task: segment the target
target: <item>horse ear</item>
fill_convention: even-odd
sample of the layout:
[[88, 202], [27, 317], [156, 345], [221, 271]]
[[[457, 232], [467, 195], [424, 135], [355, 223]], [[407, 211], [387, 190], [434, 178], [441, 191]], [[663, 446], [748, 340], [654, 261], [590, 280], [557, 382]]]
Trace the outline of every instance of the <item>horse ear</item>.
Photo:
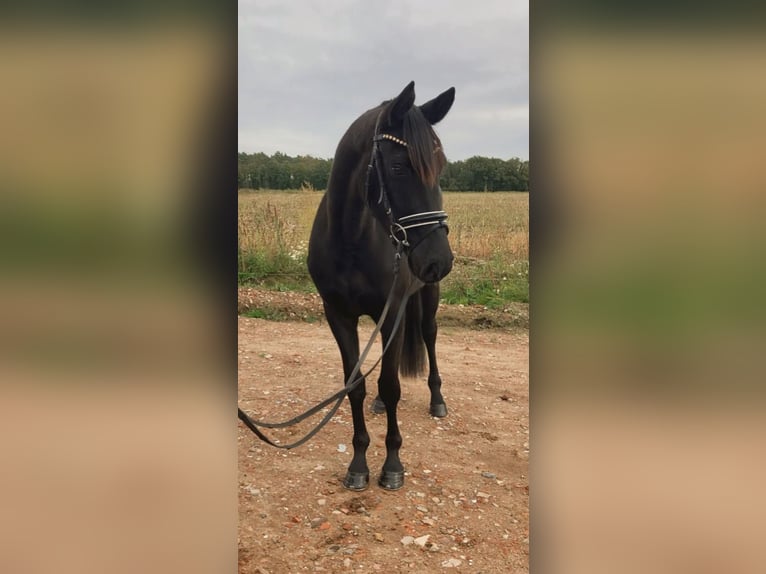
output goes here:
[[447, 90], [435, 98], [421, 105], [420, 109], [426, 119], [433, 125], [442, 120], [450, 110], [454, 102], [456, 88], [452, 87]]
[[406, 114], [414, 104], [415, 98], [414, 81], [411, 81], [397, 97], [388, 104], [388, 121], [389, 125], [396, 125], [401, 124]]

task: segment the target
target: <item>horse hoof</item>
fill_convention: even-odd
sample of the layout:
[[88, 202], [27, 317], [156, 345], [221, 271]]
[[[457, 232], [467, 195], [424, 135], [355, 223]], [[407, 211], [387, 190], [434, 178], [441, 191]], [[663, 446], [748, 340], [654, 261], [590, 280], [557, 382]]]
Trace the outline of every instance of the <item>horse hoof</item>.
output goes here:
[[375, 414], [382, 414], [386, 412], [386, 408], [385, 405], [380, 398], [376, 397], [373, 401], [371, 405], [371, 412]]
[[379, 478], [378, 483], [383, 489], [394, 491], [400, 489], [404, 483], [404, 471], [394, 472], [383, 470]]
[[446, 404], [442, 403], [440, 404], [431, 404], [429, 410], [431, 416], [436, 417], [442, 418], [447, 416], [447, 411]]
[[343, 482], [343, 486], [347, 489], [354, 491], [361, 491], [367, 489], [369, 482], [369, 473], [360, 473], [348, 471]]

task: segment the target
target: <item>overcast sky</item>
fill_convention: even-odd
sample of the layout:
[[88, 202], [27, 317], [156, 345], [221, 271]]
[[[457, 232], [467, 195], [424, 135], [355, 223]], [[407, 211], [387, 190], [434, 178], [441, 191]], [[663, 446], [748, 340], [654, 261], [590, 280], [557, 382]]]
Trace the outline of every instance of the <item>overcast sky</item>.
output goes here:
[[528, 2], [524, 0], [246, 0], [239, 0], [239, 84], [238, 131], [240, 152], [281, 153], [331, 158], [342, 134], [361, 113], [398, 94], [410, 80], [415, 80], [416, 104], [422, 104], [453, 85], [456, 89], [456, 101], [447, 117], [436, 126], [449, 160], [460, 160], [476, 155], [507, 159], [514, 156], [529, 160]]

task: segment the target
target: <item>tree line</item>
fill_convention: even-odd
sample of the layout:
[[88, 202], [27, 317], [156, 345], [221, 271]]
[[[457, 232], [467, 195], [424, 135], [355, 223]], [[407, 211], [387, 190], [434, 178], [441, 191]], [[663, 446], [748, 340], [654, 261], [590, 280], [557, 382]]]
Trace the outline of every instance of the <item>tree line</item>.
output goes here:
[[[296, 189], [306, 186], [320, 191], [326, 189], [333, 160], [304, 156], [292, 157], [279, 152], [269, 156], [262, 152], [253, 154], [238, 153], [238, 187], [256, 189]], [[440, 183], [443, 190], [448, 191], [529, 191], [529, 161], [516, 158], [505, 160], [480, 156], [475, 156], [465, 160], [448, 162], [442, 174]]]

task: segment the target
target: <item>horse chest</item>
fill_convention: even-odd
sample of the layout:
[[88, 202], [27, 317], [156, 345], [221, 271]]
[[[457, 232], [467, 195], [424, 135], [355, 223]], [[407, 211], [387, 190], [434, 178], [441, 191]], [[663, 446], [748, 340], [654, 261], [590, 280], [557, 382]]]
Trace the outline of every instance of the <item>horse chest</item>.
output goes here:
[[349, 311], [355, 314], [370, 314], [379, 311], [385, 302], [387, 290], [390, 286], [390, 281], [386, 281], [380, 274], [371, 273], [367, 267], [369, 263], [369, 256], [366, 262], [363, 258], [358, 259], [356, 255], [347, 254], [347, 256], [336, 262], [333, 269], [328, 269], [329, 273], [325, 274], [326, 281], [324, 285], [318, 286], [321, 294], [344, 302], [344, 307]]

